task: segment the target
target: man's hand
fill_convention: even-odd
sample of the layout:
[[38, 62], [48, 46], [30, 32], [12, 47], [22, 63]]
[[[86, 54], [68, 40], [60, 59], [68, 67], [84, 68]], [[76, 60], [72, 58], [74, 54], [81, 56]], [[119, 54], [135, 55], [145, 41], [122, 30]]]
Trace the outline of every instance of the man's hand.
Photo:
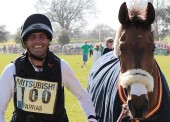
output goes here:
[[94, 115], [90, 115], [88, 118], [88, 122], [98, 122], [95, 116]]
[[96, 119], [92, 118], [87, 120], [89, 121], [87, 122], [98, 122]]

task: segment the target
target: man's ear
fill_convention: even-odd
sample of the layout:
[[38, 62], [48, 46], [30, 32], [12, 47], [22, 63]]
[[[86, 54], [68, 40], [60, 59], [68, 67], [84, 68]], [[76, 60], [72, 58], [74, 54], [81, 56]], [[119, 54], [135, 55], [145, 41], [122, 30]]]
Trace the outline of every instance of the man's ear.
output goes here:
[[51, 41], [49, 40], [48, 46], [52, 45], [51, 44]]
[[26, 47], [27, 45], [27, 41], [25, 41], [23, 42]]

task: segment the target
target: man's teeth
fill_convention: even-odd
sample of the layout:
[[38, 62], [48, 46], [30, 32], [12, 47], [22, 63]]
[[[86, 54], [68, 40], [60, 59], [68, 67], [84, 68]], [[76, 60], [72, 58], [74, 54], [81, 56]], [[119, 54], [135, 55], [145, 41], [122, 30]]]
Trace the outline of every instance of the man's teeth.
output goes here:
[[40, 48], [42, 48], [42, 46], [35, 46], [35, 49]]

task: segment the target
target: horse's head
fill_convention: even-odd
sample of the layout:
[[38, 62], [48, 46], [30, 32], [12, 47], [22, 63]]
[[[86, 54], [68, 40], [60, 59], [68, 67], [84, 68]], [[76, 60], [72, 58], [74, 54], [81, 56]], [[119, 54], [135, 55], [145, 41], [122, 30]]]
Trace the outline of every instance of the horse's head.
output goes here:
[[155, 16], [155, 11], [153, 5], [150, 3], [148, 3], [146, 10], [142, 11], [134, 7], [133, 9], [129, 10], [128, 9], [126, 5], [126, 3], [123, 3], [120, 8], [119, 13], [119, 20], [121, 24], [121, 27], [116, 37], [114, 51], [115, 49], [115, 54], [119, 57], [121, 66], [121, 75], [120, 79], [121, 83], [122, 86], [127, 89], [128, 96], [127, 101], [132, 117], [138, 119], [143, 119], [148, 109], [149, 101], [148, 97], [148, 93], [153, 91], [154, 83], [152, 75], [152, 72], [153, 68], [152, 68], [154, 61], [154, 56], [153, 52], [155, 47], [152, 32], [152, 23], [154, 22]]

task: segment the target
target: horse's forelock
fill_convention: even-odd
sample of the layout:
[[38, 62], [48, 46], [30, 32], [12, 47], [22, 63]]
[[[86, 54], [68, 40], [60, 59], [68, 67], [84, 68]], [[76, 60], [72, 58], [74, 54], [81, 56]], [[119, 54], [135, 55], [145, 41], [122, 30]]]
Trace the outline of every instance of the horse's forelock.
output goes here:
[[140, 0], [132, 0], [129, 2], [130, 4], [128, 8], [129, 8], [129, 16], [136, 17], [134, 16], [138, 16], [140, 19], [145, 20], [146, 12], [147, 4], [148, 3]]
[[145, 10], [141, 10], [137, 8], [132, 8], [129, 12], [130, 21], [131, 19], [133, 22], [134, 18], [136, 19], [145, 20], [146, 18], [146, 11]]
[[150, 25], [148, 25], [147, 21], [146, 23], [147, 12], [146, 14], [146, 9], [132, 8], [129, 10], [129, 21], [130, 19], [129, 23], [126, 23], [128, 24], [124, 26], [127, 27], [128, 27], [132, 25], [132, 24], [138, 27], [140, 26], [141, 28], [149, 30], [150, 29]]

